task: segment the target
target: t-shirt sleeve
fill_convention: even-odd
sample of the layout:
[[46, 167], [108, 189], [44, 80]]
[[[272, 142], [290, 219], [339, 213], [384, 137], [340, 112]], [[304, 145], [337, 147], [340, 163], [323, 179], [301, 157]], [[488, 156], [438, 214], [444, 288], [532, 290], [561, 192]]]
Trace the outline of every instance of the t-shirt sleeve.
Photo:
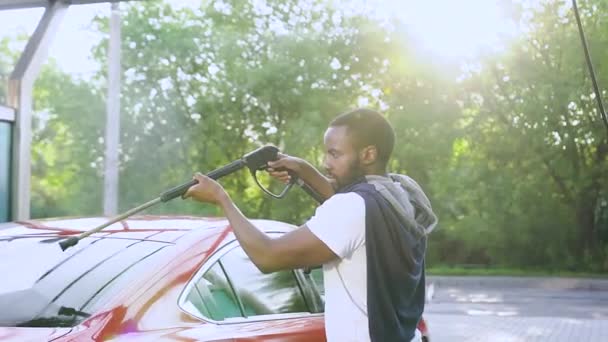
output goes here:
[[314, 234], [333, 251], [336, 255], [342, 259], [351, 257], [354, 251], [365, 243], [365, 203], [363, 198], [359, 195], [355, 193], [346, 193], [342, 194], [336, 194], [330, 198], [317, 208], [315, 214], [306, 224], [309, 229]]

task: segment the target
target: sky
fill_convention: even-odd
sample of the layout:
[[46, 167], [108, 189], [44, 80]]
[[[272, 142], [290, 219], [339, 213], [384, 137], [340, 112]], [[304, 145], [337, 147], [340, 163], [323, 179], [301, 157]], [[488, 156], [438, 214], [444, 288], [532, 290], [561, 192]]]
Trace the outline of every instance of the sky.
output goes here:
[[[109, 16], [111, 7], [110, 3], [100, 3], [85, 5], [72, 5], [63, 19], [49, 49], [48, 56], [56, 60], [61, 69], [73, 75], [87, 78], [95, 73], [99, 67], [90, 57], [92, 47], [101, 39], [100, 35], [93, 30], [91, 23], [93, 18], [97, 15]], [[7, 36], [11, 37], [23, 33], [29, 36], [33, 33], [44, 11], [41, 7], [32, 9], [0, 11], [0, 37]], [[202, 0], [169, 0], [176, 7], [187, 6], [198, 6]], [[23, 45], [18, 47], [22, 49]]]
[[[89, 58], [90, 50], [94, 43], [100, 39], [99, 35], [94, 33], [91, 27], [91, 21], [97, 13], [109, 14], [110, 4], [94, 4], [92, 5], [71, 6], [59, 27], [57, 33], [53, 38], [47, 55], [56, 59], [62, 69], [74, 74], [92, 74], [97, 68], [96, 64]], [[0, 35], [12, 37], [25, 32], [29, 37], [33, 32], [44, 11], [41, 7], [33, 9], [0, 11]], [[16, 48], [23, 49], [22, 44]]]
[[505, 18], [504, 9], [499, 6], [497, 0], [396, 0], [394, 1], [383, 1], [388, 5], [384, 6], [386, 11], [397, 13], [413, 38], [418, 44], [418, 48], [449, 59], [472, 58], [479, 49], [500, 51], [504, 48], [503, 43], [505, 39], [517, 35], [518, 31], [516, 25]]
[[[469, 58], [480, 49], [501, 50], [501, 37], [516, 35], [515, 24], [506, 21], [496, 0], [357, 0], [350, 0], [364, 11], [373, 10], [385, 15], [397, 13], [417, 43], [419, 50], [450, 59]], [[98, 14], [108, 16], [110, 12], [110, 4], [74, 5], [70, 7], [53, 40], [48, 55], [55, 59], [62, 70], [85, 79], [97, 72], [98, 66], [90, 57], [91, 49], [102, 37], [92, 30], [91, 21]], [[43, 9], [27, 9], [23, 10], [0, 11], [0, 36], [13, 36], [19, 33], [31, 35], [43, 13]], [[198, 7], [202, 0], [168, 0], [174, 7]]]

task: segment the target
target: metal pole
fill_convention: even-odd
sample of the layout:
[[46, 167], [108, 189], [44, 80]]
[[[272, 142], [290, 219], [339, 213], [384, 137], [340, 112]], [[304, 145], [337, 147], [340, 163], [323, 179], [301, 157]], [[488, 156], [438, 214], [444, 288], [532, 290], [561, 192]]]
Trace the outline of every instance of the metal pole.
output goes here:
[[[109, 221], [91, 230], [84, 232], [77, 236], [69, 238], [59, 243], [60, 247], [64, 251], [68, 248], [77, 244], [80, 240], [85, 238], [95, 233], [99, 232], [103, 229], [115, 223], [123, 220], [137, 213], [157, 204], [161, 202], [161, 198], [159, 197], [157, 198], [137, 207], [130, 210], [120, 215], [115, 217]], [[51, 240], [41, 241], [47, 243], [52, 242], [56, 239], [49, 239]]]
[[25, 220], [30, 218], [30, 191], [31, 163], [31, 125], [33, 86], [42, 64], [46, 58], [50, 42], [61, 20], [67, 11], [69, 5], [62, 1], [52, 1], [45, 11], [35, 31], [29, 40], [9, 79], [7, 100], [9, 106], [15, 108], [16, 112], [13, 133], [12, 156], [13, 163], [12, 168], [12, 220]]
[[107, 112], [106, 121], [105, 144], [104, 203], [104, 215], [109, 216], [117, 215], [118, 209], [119, 150], [120, 130], [120, 103], [121, 73], [121, 21], [118, 3], [111, 3], [110, 29], [108, 73]]
[[11, 200], [10, 196], [11, 172], [11, 149], [12, 129], [15, 116], [13, 109], [0, 105], [0, 223], [5, 222], [10, 220]]

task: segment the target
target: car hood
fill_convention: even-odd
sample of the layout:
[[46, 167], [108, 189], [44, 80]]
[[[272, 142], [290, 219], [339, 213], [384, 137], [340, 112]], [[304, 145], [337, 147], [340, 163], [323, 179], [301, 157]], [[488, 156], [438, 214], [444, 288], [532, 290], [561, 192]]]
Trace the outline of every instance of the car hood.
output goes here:
[[51, 341], [60, 337], [64, 336], [70, 332], [72, 328], [34, 328], [26, 327], [28, 328], [14, 327], [0, 327], [0, 341], [6, 342]]

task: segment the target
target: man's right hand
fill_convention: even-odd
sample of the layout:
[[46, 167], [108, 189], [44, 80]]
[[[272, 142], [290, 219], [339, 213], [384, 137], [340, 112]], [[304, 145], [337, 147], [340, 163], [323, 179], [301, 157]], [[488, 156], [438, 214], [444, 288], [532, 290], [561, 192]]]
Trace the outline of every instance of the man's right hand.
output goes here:
[[291, 178], [290, 173], [297, 175], [299, 174], [303, 160], [299, 158], [280, 153], [278, 153], [276, 161], [269, 161], [267, 170], [272, 177], [286, 184], [290, 182]]
[[303, 159], [280, 153], [279, 152], [277, 160], [268, 163], [268, 168], [267, 170], [271, 176], [286, 184], [290, 182], [291, 178], [290, 173], [298, 177], [313, 190], [323, 199], [331, 197], [335, 192], [334, 182], [326, 177], [314, 167], [305, 160]]

